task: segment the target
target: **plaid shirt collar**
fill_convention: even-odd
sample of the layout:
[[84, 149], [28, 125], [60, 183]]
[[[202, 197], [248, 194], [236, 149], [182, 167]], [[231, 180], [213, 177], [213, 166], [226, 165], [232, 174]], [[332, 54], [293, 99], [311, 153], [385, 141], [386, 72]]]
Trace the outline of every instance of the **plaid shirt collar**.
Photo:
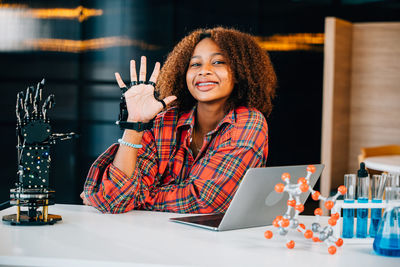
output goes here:
[[[197, 109], [197, 105], [195, 105], [191, 110], [187, 112], [182, 114], [179, 119], [177, 125], [177, 130], [181, 127], [187, 126], [193, 129], [195, 121], [195, 116]], [[224, 123], [233, 124], [236, 122], [236, 114], [234, 109], [231, 109], [223, 118], [219, 123], [216, 128], [208, 133], [206, 134], [212, 134], [216, 132]]]

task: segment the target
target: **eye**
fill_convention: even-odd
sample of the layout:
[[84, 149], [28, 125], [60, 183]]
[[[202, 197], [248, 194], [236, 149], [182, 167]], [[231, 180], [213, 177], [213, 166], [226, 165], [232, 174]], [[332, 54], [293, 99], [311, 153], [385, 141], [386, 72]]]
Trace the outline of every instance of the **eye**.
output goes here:
[[215, 65], [221, 64], [223, 64], [227, 63], [221, 60], [216, 60], [216, 62], [215, 60], [213, 64], [217, 64]]
[[191, 62], [189, 66], [192, 67], [197, 67], [201, 65], [200, 63], [194, 62], [192, 64]]

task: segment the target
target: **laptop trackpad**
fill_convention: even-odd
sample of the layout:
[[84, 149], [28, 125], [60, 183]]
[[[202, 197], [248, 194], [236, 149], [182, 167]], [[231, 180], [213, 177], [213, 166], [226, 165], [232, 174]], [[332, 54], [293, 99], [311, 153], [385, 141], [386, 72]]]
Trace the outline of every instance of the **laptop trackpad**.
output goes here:
[[282, 198], [285, 195], [281, 193], [277, 193], [276, 191], [273, 191], [269, 193], [265, 200], [265, 203], [266, 205], [271, 207], [278, 203]]

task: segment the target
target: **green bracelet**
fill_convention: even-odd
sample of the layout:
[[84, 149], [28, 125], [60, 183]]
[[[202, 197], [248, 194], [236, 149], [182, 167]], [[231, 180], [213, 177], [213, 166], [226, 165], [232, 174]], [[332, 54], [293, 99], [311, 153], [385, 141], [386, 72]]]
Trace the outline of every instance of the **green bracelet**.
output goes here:
[[142, 145], [140, 144], [133, 144], [125, 141], [121, 139], [118, 139], [118, 143], [122, 145], [124, 145], [132, 148], [136, 148], [138, 149], [142, 148]]

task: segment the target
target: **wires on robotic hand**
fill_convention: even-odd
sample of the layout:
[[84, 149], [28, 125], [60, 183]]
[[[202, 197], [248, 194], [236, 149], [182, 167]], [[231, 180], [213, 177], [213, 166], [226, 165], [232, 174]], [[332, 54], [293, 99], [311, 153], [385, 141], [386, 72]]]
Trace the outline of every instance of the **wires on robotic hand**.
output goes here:
[[69, 132], [71, 133], [53, 133], [50, 137], [50, 139], [54, 141], [57, 140], [61, 140], [61, 141], [79, 137], [79, 135], [73, 132]]

